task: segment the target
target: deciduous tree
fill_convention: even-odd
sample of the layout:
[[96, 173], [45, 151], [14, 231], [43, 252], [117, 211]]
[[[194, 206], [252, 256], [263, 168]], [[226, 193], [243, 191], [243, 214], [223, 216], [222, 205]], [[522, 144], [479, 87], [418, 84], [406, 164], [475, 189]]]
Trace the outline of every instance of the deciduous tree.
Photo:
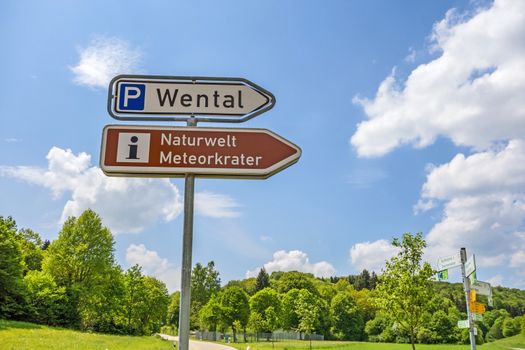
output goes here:
[[330, 309], [330, 314], [333, 326], [332, 331], [335, 336], [339, 339], [346, 340], [363, 340], [364, 320], [363, 313], [352, 296], [347, 292], [340, 292], [333, 298]]
[[238, 330], [236, 326], [239, 325], [245, 331], [249, 319], [250, 311], [249, 299], [247, 294], [239, 287], [231, 287], [224, 290], [221, 294], [220, 301], [222, 312], [222, 319], [225, 324], [232, 328], [234, 343], [237, 340], [236, 335]]
[[410, 341], [414, 350], [416, 338], [425, 311], [429, 309], [432, 295], [432, 285], [431, 278], [435, 273], [428, 263], [422, 263], [423, 250], [426, 245], [421, 232], [414, 235], [405, 232], [401, 240], [395, 238], [391, 244], [399, 250], [398, 254], [386, 262], [386, 266], [380, 278], [380, 283], [377, 289], [377, 305], [396, 320], [398, 325], [409, 334]]
[[25, 301], [25, 287], [23, 283], [23, 273], [25, 266], [22, 253], [19, 242], [16, 236], [17, 232], [16, 222], [10, 217], [5, 218], [0, 215], [0, 318], [8, 318], [10, 317], [19, 318], [24, 315]]
[[199, 314], [201, 309], [209, 300], [212, 295], [220, 291], [220, 283], [219, 272], [215, 270], [215, 265], [213, 261], [211, 261], [205, 266], [199, 263], [195, 265], [192, 271], [191, 284], [191, 297], [190, 320], [191, 327], [196, 328], [199, 323]]
[[93, 328], [97, 319], [105, 317], [106, 310], [101, 310], [100, 305], [108, 306], [113, 305], [113, 301], [107, 298], [111, 296], [108, 289], [113, 287], [116, 281], [108, 277], [115, 273], [116, 266], [113, 253], [114, 249], [114, 241], [110, 231], [102, 225], [100, 217], [91, 210], [86, 210], [78, 218], [70, 217], [65, 221], [57, 239], [50, 244], [42, 264], [44, 272], [49, 273], [59, 286], [64, 286], [69, 299], [68, 312], [69, 323], [85, 329]]

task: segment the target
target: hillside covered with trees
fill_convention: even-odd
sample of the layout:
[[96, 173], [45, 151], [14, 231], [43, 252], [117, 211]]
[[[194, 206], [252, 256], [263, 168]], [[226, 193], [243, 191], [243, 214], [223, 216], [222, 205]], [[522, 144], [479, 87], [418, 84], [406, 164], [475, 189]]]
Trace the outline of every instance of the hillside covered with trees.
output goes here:
[[[246, 333], [262, 332], [269, 333], [280, 330], [323, 334], [325, 339], [356, 340], [379, 342], [410, 342], [410, 338], [419, 343], [468, 343], [468, 331], [457, 328], [457, 320], [466, 319], [465, 298], [461, 283], [431, 282], [425, 274], [434, 273], [422, 264], [418, 268], [424, 281], [418, 295], [413, 296], [417, 302], [423, 300], [415, 326], [408, 332], [388, 296], [396, 291], [389, 289], [387, 268], [396, 264], [392, 259], [381, 276], [366, 270], [357, 275], [343, 276], [322, 279], [297, 271], [268, 273], [262, 268], [257, 277], [231, 281], [223, 285], [213, 262], [195, 265], [192, 272], [191, 328], [195, 330], [217, 331], [231, 333], [236, 341], [243, 341]], [[156, 333], [164, 326], [177, 329], [180, 297], [179, 291], [169, 295], [165, 284], [156, 278], [144, 275], [137, 264], [124, 271], [115, 261], [113, 236], [95, 212], [88, 210], [78, 218], [70, 217], [63, 225], [57, 239], [52, 242], [42, 240], [38, 234], [29, 229], [19, 229], [12, 218], [0, 217], [0, 318], [27, 321], [106, 333], [140, 335]], [[525, 291], [500, 287], [494, 287], [494, 304], [477, 323], [479, 343], [511, 336], [525, 331]], [[424, 241], [418, 241], [418, 236], [406, 235], [397, 244], [407, 243], [424, 245]]]

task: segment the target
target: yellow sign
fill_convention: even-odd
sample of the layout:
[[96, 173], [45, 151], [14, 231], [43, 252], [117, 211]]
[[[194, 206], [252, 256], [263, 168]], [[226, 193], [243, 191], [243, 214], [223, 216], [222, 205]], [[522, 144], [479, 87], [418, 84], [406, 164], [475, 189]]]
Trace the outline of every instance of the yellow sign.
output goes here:
[[476, 291], [474, 290], [470, 290], [470, 294], [469, 299], [471, 303], [475, 302], [476, 300]]
[[485, 305], [480, 303], [475, 302], [470, 305], [470, 311], [473, 313], [480, 314], [484, 314], [486, 311]]

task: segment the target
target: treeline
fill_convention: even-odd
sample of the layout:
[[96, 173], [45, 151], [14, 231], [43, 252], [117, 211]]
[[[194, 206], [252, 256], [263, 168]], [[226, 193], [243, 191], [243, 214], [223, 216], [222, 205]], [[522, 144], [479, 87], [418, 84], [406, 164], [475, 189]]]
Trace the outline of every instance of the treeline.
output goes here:
[[[190, 325], [193, 330], [232, 332], [236, 341], [243, 341], [247, 332], [269, 333], [279, 330], [290, 330], [309, 334], [318, 333], [329, 339], [409, 343], [413, 338], [420, 343], [468, 343], [468, 330], [457, 328], [457, 321], [466, 319], [465, 298], [461, 284], [425, 281], [419, 287], [425, 296], [425, 306], [417, 326], [410, 335], [398, 314], [385, 307], [387, 278], [364, 270], [358, 275], [320, 279], [310, 274], [293, 271], [268, 273], [262, 268], [257, 277], [231, 281], [223, 286], [213, 261], [203, 265], [197, 262], [192, 271]], [[180, 292], [169, 295], [164, 283], [152, 277], [143, 275], [140, 266], [136, 265], [124, 271], [115, 261], [113, 237], [108, 229], [103, 226], [99, 216], [88, 209], [80, 217], [67, 219], [54, 242], [43, 241], [38, 234], [28, 229], [18, 229], [13, 218], [0, 217], [0, 317], [107, 333], [140, 335], [154, 333], [164, 327], [164, 331], [175, 331], [178, 327]], [[476, 321], [480, 343], [514, 335], [525, 331], [525, 291], [497, 286], [494, 290], [494, 307], [489, 307], [482, 321]], [[479, 296], [480, 301], [486, 303], [483, 296]]]
[[166, 324], [166, 312], [169, 301], [168, 291], [164, 283], [152, 277], [143, 275], [140, 267], [136, 265], [125, 271], [115, 262], [113, 237], [110, 231], [102, 225], [100, 217], [90, 209], [77, 218], [71, 216], [64, 224], [56, 240], [52, 242], [42, 240], [38, 234], [28, 229], [18, 230], [16, 223], [11, 217], [0, 217], [0, 318], [5, 318], [107, 333], [142, 335], [158, 331], [161, 325]]
[[[410, 343], [410, 336], [404, 328], [399, 326], [396, 316], [379, 308], [380, 302], [376, 287], [382, 279], [364, 269], [361, 274], [323, 279], [316, 278], [310, 274], [298, 272], [274, 272], [270, 275], [262, 268], [257, 277], [229, 282], [221, 289], [219, 275], [212, 262], [205, 267], [199, 265], [193, 270], [191, 316], [191, 328], [210, 331], [231, 332], [236, 341], [243, 341], [243, 335], [247, 332], [273, 332], [277, 330], [288, 330], [306, 333], [316, 333], [324, 335], [326, 339]], [[457, 321], [467, 319], [464, 293], [461, 283], [432, 282], [429, 287], [430, 301], [421, 319], [416, 335], [418, 343], [469, 343], [468, 330], [457, 328]], [[481, 343], [515, 335], [525, 330], [525, 291], [500, 287], [495, 287], [494, 292], [494, 306], [485, 313], [482, 321], [477, 321], [478, 333], [477, 342]], [[172, 299], [172, 312], [178, 312], [179, 294]], [[482, 295], [477, 300], [487, 303]], [[177, 328], [178, 318], [173, 324], [173, 329]]]

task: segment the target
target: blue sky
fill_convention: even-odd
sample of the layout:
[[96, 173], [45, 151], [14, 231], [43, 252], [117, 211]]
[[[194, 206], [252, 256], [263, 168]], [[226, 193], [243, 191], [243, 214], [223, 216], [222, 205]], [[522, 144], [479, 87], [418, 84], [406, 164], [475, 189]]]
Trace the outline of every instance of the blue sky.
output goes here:
[[478, 278], [500, 284], [525, 288], [525, 140], [525, 7], [521, 0], [475, 1], [263, 1], [158, 1], [146, 4], [138, 1], [5, 1], [0, 4], [1, 73], [5, 83], [0, 86], [0, 215], [12, 215], [21, 227], [31, 227], [45, 238], [55, 239], [65, 216], [77, 215], [89, 206], [98, 212], [116, 235], [116, 255], [123, 268], [139, 262], [146, 272], [165, 280], [172, 290], [177, 288], [181, 256], [183, 180], [107, 179], [98, 168], [101, 133], [104, 124], [124, 124], [111, 118], [106, 111], [107, 82], [118, 73], [244, 77], [275, 94], [277, 105], [270, 111], [237, 127], [268, 128], [302, 147], [303, 155], [297, 164], [266, 180], [235, 180], [197, 179], [193, 262], [215, 261], [223, 281], [242, 278], [264, 265], [269, 270], [303, 270], [320, 276], [353, 274], [364, 268], [379, 270], [384, 259], [394, 254], [387, 241], [405, 232], [424, 232], [429, 243], [426, 257], [433, 263], [438, 256], [452, 254], [462, 246], [478, 257]]

